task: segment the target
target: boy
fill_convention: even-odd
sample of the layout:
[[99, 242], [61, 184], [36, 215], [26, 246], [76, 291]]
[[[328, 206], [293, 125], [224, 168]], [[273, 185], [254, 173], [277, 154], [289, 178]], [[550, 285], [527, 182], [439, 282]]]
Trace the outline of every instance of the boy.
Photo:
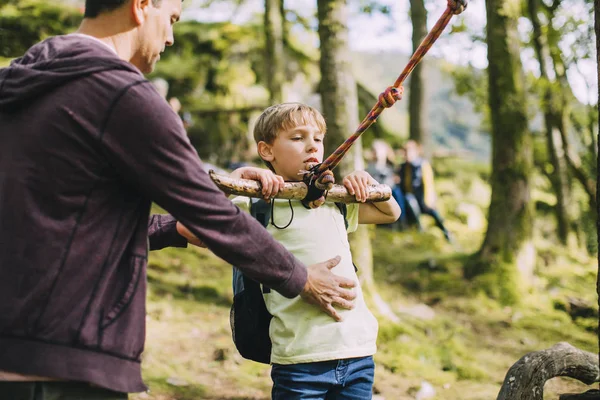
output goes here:
[[[373, 355], [376, 351], [377, 321], [367, 308], [359, 285], [353, 309], [339, 311], [343, 321], [337, 322], [310, 305], [295, 299], [288, 299], [273, 291], [264, 294], [265, 303], [273, 318], [270, 325], [272, 376], [273, 383], [272, 396], [273, 400], [316, 399], [350, 399], [363, 400], [371, 398], [374, 373]], [[357, 171], [344, 178], [343, 183], [361, 204], [347, 204], [347, 230], [341, 210], [333, 203], [316, 200], [316, 205], [321, 207], [306, 209], [300, 201], [276, 199], [271, 201], [272, 213], [267, 230], [293, 254], [305, 263], [339, 255], [342, 261], [331, 271], [358, 282], [350, 251], [347, 234], [357, 229], [357, 223], [392, 223], [400, 216], [400, 208], [393, 198], [385, 202], [365, 203], [367, 185], [378, 183], [365, 171]], [[326, 129], [325, 121], [318, 111], [306, 105], [295, 103], [284, 103], [267, 108], [257, 121], [254, 132], [259, 154], [271, 170], [247, 167], [234, 171], [231, 176], [238, 178], [244, 173], [248, 176], [250, 169], [263, 184], [263, 193], [276, 193], [285, 181], [301, 181], [301, 173], [323, 160], [323, 141]], [[250, 207], [250, 198], [236, 197], [232, 201], [247, 212]], [[332, 305], [341, 305], [341, 300], [332, 299]]]
[[430, 163], [422, 157], [422, 150], [420, 145], [412, 139], [406, 142], [404, 149], [406, 161], [402, 163], [398, 171], [398, 175], [400, 179], [400, 187], [405, 197], [408, 212], [407, 215], [413, 219], [420, 231], [422, 231], [420, 220], [420, 214], [430, 215], [435, 221], [436, 226], [443, 232], [445, 238], [448, 242], [452, 242], [450, 233], [444, 225], [443, 220], [441, 216], [435, 207], [435, 193], [433, 171]]

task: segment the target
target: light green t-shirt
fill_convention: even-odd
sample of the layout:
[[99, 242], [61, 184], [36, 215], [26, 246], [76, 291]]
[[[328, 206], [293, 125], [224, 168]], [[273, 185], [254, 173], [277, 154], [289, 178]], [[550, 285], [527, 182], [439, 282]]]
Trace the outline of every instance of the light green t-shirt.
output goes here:
[[[347, 208], [348, 231], [346, 231], [344, 219], [340, 211], [334, 203], [328, 202], [316, 209], [307, 209], [297, 200], [291, 200], [291, 209], [288, 200], [277, 199], [274, 204], [273, 213], [267, 230], [295, 256], [307, 266], [325, 261], [338, 255], [342, 256], [340, 263], [332, 269], [333, 273], [353, 280], [357, 283], [355, 305], [352, 310], [337, 308], [343, 318], [343, 322], [337, 322], [318, 308], [305, 302], [299, 297], [288, 299], [274, 291], [264, 294], [265, 302], [268, 310], [273, 316], [270, 327], [270, 336], [272, 343], [271, 363], [280, 364], [292, 364], [369, 356], [375, 354], [378, 323], [366, 306], [352, 260], [347, 233], [356, 230], [358, 222], [358, 204], [349, 204]], [[246, 197], [236, 197], [232, 201], [244, 211], [249, 212], [250, 199]], [[284, 229], [278, 229], [272, 223], [284, 228], [291, 220], [291, 225]]]

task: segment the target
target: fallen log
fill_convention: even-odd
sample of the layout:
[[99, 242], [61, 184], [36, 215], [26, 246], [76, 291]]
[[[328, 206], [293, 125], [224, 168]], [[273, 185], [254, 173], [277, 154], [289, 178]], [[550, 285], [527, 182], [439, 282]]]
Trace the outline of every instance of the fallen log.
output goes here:
[[557, 376], [567, 376], [578, 380], [588, 385], [598, 381], [599, 374], [598, 355], [575, 348], [567, 342], [561, 342], [548, 349], [529, 353], [524, 356], [511, 367], [507, 373], [499, 394], [496, 400], [543, 400], [543, 389], [546, 381]]
[[[220, 189], [229, 195], [238, 195], [258, 198], [262, 198], [261, 185], [258, 181], [243, 179], [234, 179], [228, 176], [218, 174], [210, 169], [209, 174], [211, 178]], [[286, 182], [283, 188], [275, 198], [284, 199], [292, 199], [301, 200], [307, 195], [307, 185], [302, 182]], [[326, 199], [328, 201], [346, 203], [357, 203], [355, 196], [348, 193], [347, 189], [342, 185], [335, 184], [328, 192]], [[391, 188], [383, 184], [371, 185], [368, 188], [368, 198], [367, 202], [379, 202], [389, 200], [391, 196]]]

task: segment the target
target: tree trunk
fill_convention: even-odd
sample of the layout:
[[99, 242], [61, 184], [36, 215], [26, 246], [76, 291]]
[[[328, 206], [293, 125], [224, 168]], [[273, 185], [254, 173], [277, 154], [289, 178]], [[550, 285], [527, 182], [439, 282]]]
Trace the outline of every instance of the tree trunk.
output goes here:
[[499, 394], [496, 400], [543, 400], [543, 389], [546, 381], [557, 376], [568, 376], [589, 385], [597, 381], [599, 372], [598, 363], [595, 354], [580, 350], [565, 342], [561, 342], [546, 350], [529, 353], [524, 356], [511, 367], [507, 373]]
[[535, 249], [532, 242], [532, 209], [530, 201], [530, 176], [532, 168], [532, 150], [527, 125], [524, 78], [520, 59], [519, 38], [517, 30], [518, 15], [511, 14], [508, 0], [486, 0], [487, 26], [489, 97], [492, 125], [492, 172], [491, 179], [492, 193], [488, 221], [488, 227], [482, 247], [476, 257], [465, 268], [465, 276], [470, 277], [487, 272], [496, 276], [496, 283], [487, 288], [505, 304], [519, 301], [522, 290], [519, 286], [530, 281], [535, 261]]
[[[322, 100], [323, 112], [327, 122], [326, 155], [330, 154], [348, 137], [354, 132], [359, 122], [356, 84], [351, 71], [351, 57], [348, 42], [348, 25], [349, 12], [347, 0], [318, 0], [319, 35], [321, 49], [320, 68], [321, 73], [320, 92]], [[345, 156], [339, 171], [335, 171], [337, 176], [344, 175], [352, 171], [353, 151]]]
[[567, 243], [570, 219], [567, 206], [569, 202], [569, 192], [567, 170], [563, 145], [559, 129], [553, 122], [553, 110], [560, 101], [556, 97], [548, 75], [547, 61], [550, 57], [547, 42], [543, 36], [538, 14], [540, 10], [540, 0], [528, 0], [528, 10], [533, 29], [533, 44], [540, 68], [540, 77], [544, 90], [542, 102], [546, 132], [547, 148], [549, 160], [553, 168], [550, 178], [557, 200], [555, 211], [558, 238], [563, 245]]
[[[598, 134], [600, 138], [600, 34], [597, 33], [600, 32], [600, 0], [595, 0], [594, 4], [595, 12], [595, 24], [597, 56], [598, 90], [598, 101], [597, 103], [599, 120], [598, 129]], [[598, 263], [597, 286], [597, 294], [599, 309], [600, 307], [600, 222], [597, 217], [597, 236], [599, 253], [598, 254]], [[599, 317], [599, 335], [598, 339], [599, 349], [599, 361], [600, 359], [600, 314]], [[597, 170], [600, 174], [600, 157], [597, 157]], [[600, 190], [600, 180], [597, 176], [597, 194]], [[600, 214], [600, 209], [596, 209], [597, 215], [598, 217]], [[596, 142], [600, 147], [600, 140], [596, 140]], [[599, 148], [596, 154], [600, 154], [600, 150]]]
[[[349, 12], [347, 0], [318, 0], [319, 35], [321, 48], [320, 68], [321, 72], [321, 78], [320, 89], [324, 115], [327, 122], [326, 149], [325, 154], [330, 154], [348, 137], [353, 133], [359, 123], [358, 110], [357, 86], [351, 71], [351, 61], [348, 43], [348, 22]], [[357, 231], [350, 236], [351, 249], [365, 293], [379, 298], [373, 282], [373, 264], [372, 249], [368, 226], [360, 224]], [[360, 138], [354, 145], [354, 150], [347, 153], [337, 172], [337, 179], [357, 168], [362, 168], [363, 163]]]
[[[429, 134], [426, 124], [425, 82], [423, 76], [423, 63], [418, 63], [411, 74], [409, 88], [409, 138], [422, 144], [426, 157], [430, 155]], [[425, 7], [424, 0], [410, 0], [410, 9], [411, 21], [413, 29], [412, 34], [412, 49], [414, 53], [427, 33], [427, 12]]]
[[283, 83], [284, 79], [283, 66], [283, 21], [281, 0], [265, 0], [264, 28], [265, 30], [265, 58], [267, 86], [269, 91], [271, 105], [283, 102]]

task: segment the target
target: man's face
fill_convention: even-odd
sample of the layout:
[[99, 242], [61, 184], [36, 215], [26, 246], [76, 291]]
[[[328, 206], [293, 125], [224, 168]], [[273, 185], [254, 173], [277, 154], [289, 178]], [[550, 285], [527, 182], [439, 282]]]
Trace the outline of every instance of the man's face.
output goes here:
[[166, 46], [170, 46], [174, 43], [173, 28], [173, 24], [178, 21], [181, 13], [182, 4], [182, 0], [164, 0], [156, 7], [153, 5], [152, 0], [148, 0], [143, 11], [144, 19], [138, 28], [138, 43], [137, 50], [132, 58], [131, 62], [139, 68], [145, 74], [152, 72], [156, 63], [160, 58], [160, 54], [164, 51]]

